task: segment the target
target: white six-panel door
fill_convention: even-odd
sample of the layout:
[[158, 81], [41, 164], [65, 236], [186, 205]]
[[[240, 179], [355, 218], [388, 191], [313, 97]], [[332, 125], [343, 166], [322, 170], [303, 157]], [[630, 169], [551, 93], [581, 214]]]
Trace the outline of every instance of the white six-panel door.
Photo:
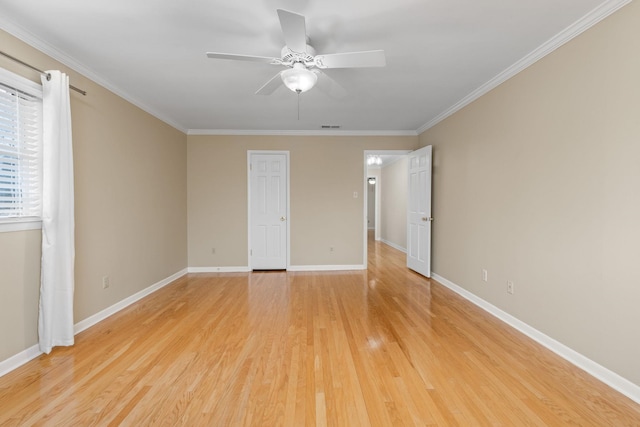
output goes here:
[[287, 269], [287, 225], [288, 187], [287, 183], [288, 167], [287, 159], [285, 154], [277, 154], [249, 153], [250, 195], [249, 230], [250, 236], [249, 247], [250, 266], [252, 270]]
[[407, 267], [427, 277], [431, 276], [430, 263], [431, 233], [431, 185], [432, 163], [432, 146], [428, 146], [408, 154], [409, 164], [409, 176], [407, 238]]

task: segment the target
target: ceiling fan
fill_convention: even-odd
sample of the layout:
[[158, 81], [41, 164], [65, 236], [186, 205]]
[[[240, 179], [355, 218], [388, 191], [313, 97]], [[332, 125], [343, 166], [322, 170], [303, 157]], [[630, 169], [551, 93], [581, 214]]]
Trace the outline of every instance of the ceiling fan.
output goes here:
[[319, 74], [325, 80], [331, 81], [333, 87], [340, 86], [319, 69], [343, 68], [382, 67], [387, 64], [383, 50], [316, 55], [314, 48], [308, 44], [309, 39], [306, 33], [305, 16], [281, 9], [277, 9], [279, 20], [286, 45], [282, 49], [280, 58], [212, 52], [207, 52], [208, 58], [269, 63], [273, 65], [280, 65], [288, 68], [278, 73], [259, 89], [255, 94], [268, 95], [272, 93], [282, 84], [294, 92], [299, 94], [308, 90], [316, 85]]

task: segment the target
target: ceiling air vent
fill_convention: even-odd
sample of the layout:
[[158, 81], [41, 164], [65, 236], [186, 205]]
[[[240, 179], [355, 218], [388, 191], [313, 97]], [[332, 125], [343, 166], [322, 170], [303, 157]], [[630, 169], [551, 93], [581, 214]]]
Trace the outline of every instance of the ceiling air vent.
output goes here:
[[341, 126], [339, 125], [321, 125], [321, 129], [340, 129]]

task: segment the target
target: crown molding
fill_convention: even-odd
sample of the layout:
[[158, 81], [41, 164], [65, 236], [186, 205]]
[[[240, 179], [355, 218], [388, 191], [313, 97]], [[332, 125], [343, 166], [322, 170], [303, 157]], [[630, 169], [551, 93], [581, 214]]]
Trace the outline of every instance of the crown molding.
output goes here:
[[220, 129], [189, 129], [186, 135], [221, 135], [254, 136], [416, 136], [419, 134], [415, 131], [366, 131], [362, 130], [358, 131], [322, 130], [264, 130]]
[[0, 29], [15, 37], [73, 70], [79, 73], [151, 115], [180, 131], [186, 134], [187, 130], [183, 126], [155, 111], [147, 105], [132, 97], [112, 83], [103, 78], [75, 59], [62, 52], [50, 44], [40, 39], [33, 34], [22, 27], [14, 23], [9, 21], [4, 17], [0, 16]]
[[469, 94], [452, 106], [416, 130], [418, 135], [424, 132], [458, 111], [517, 74], [587, 30], [632, 1], [633, 0], [608, 0], [569, 26], [527, 55]]

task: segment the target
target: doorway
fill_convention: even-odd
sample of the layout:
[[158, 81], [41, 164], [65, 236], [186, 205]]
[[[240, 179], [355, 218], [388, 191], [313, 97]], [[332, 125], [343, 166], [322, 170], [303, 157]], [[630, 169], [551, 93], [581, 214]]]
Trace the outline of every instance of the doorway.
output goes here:
[[[386, 244], [407, 254], [407, 267], [425, 276], [430, 278], [431, 238], [431, 193], [432, 147], [428, 146], [415, 151], [398, 151], [386, 150], [378, 151], [368, 150], [364, 151], [365, 167], [364, 185], [369, 186], [369, 177], [376, 175], [375, 190], [376, 209], [375, 214], [375, 240], [379, 240]], [[363, 263], [367, 266], [367, 242], [369, 225], [367, 221], [369, 214], [368, 191], [365, 187], [364, 218], [364, 240]], [[371, 162], [373, 156], [383, 160]]]
[[[364, 265], [367, 265], [367, 247], [368, 233], [373, 234], [374, 239], [406, 252], [403, 243], [396, 244], [389, 237], [389, 222], [395, 221], [399, 222], [393, 228], [400, 228], [399, 232], [403, 233], [406, 216], [404, 209], [405, 204], [397, 205], [393, 198], [399, 196], [398, 192], [394, 193], [393, 188], [400, 183], [396, 182], [395, 173], [383, 174], [383, 172], [402, 167], [397, 162], [402, 161], [406, 162], [406, 157], [411, 150], [364, 150], [364, 189], [363, 194], [365, 198], [364, 202], [363, 259]], [[373, 191], [374, 203], [369, 203], [370, 191]], [[369, 178], [375, 178], [375, 184], [369, 184]], [[406, 184], [406, 174], [399, 174]], [[373, 225], [369, 221], [373, 215]], [[368, 229], [373, 226], [373, 233]], [[368, 210], [371, 206], [373, 214]], [[393, 212], [399, 208], [400, 212]]]
[[369, 232], [375, 230], [377, 221], [376, 220], [376, 189], [377, 185], [376, 182], [377, 178], [370, 173], [368, 174], [367, 183], [367, 228]]
[[248, 151], [248, 235], [249, 245], [248, 262], [250, 270], [286, 270], [290, 262], [289, 251], [290, 232], [289, 224], [289, 151]]

